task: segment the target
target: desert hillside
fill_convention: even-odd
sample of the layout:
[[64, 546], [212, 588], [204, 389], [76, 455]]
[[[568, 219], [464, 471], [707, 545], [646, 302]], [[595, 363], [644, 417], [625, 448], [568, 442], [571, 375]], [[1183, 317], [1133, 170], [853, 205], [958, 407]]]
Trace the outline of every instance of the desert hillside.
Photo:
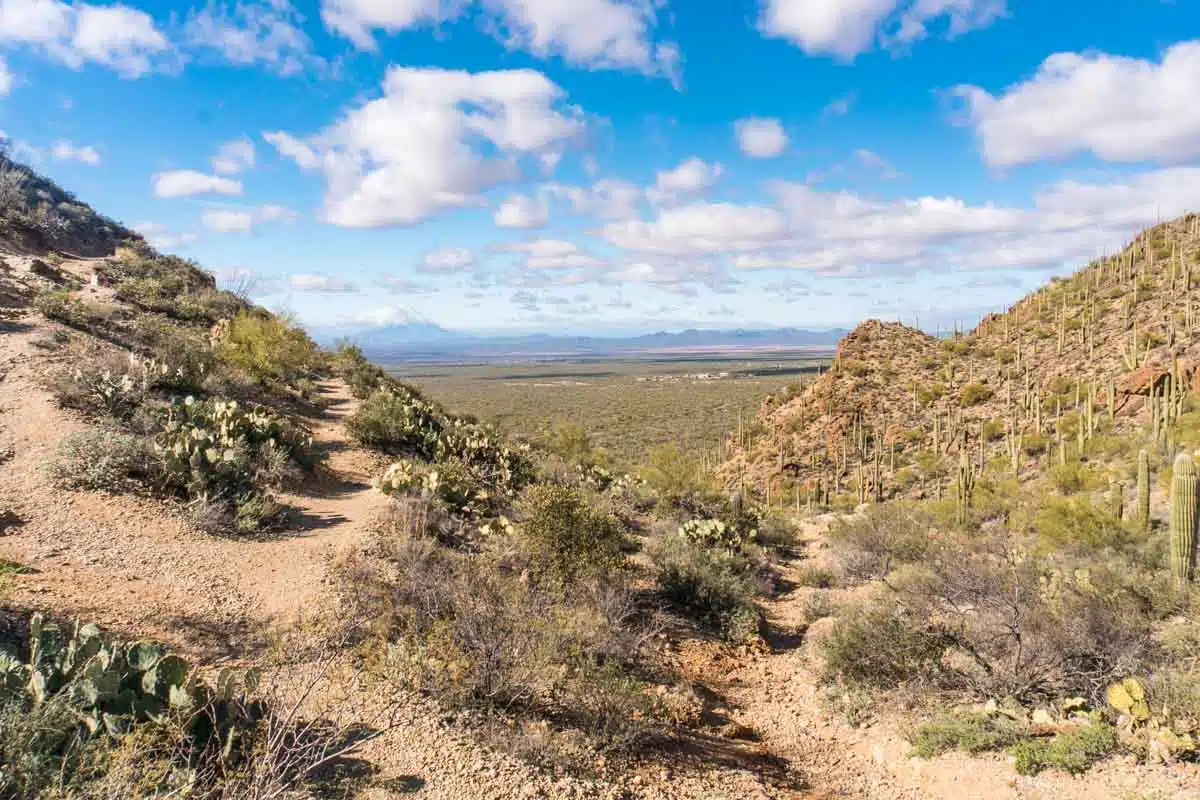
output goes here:
[[[1185, 450], [1200, 444], [1200, 414], [1192, 405], [1192, 284], [1200, 218], [1173, 221], [1144, 234], [1133, 246], [946, 343], [897, 325], [866, 322], [841, 342], [836, 366], [795, 397], [769, 400], [720, 476], [679, 446], [656, 449], [636, 473], [613, 473], [579, 425], [560, 424], [544, 447], [510, 439], [386, 374], [350, 344], [322, 351], [296, 323], [223, 288], [199, 264], [161, 253], [28, 168], [0, 157], [0, 800], [135, 798], [667, 798], [1200, 798], [1200, 631], [1182, 531], [1195, 528], [1195, 478]], [[1136, 504], [1107, 493], [1123, 467], [1137, 464]], [[957, 464], [957, 503], [938, 502]]]
[[810, 494], [824, 503], [934, 492], [946, 482], [963, 451], [979, 464], [1003, 456], [1019, 472], [1051, 464], [1061, 441], [1073, 448], [1096, 432], [1098, 420], [1109, 419], [1118, 432], [1176, 414], [1177, 399], [1191, 387], [1200, 365], [1200, 297], [1200, 216], [1192, 215], [1146, 229], [1119, 253], [1098, 260], [1069, 277], [1051, 282], [1001, 313], [990, 314], [974, 329], [941, 341], [897, 323], [867, 320], [840, 342], [832, 369], [793, 396], [767, 398], [754, 424], [733, 435], [723, 473], [729, 485], [743, 485], [765, 496], [769, 486], [777, 499], [807, 501]]

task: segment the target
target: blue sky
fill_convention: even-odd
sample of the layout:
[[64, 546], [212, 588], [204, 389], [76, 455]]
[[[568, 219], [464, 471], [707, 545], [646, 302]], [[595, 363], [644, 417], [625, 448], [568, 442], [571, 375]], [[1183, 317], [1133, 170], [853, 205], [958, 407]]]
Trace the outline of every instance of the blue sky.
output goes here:
[[140, 230], [161, 249], [197, 259], [228, 282], [252, 281], [260, 303], [295, 311], [313, 330], [348, 330], [420, 319], [459, 329], [618, 332], [688, 327], [851, 326], [869, 315], [943, 327], [1004, 307], [1033, 287], [1127, 241], [1143, 225], [1200, 207], [1200, 7], [1196, 0], [691, 0], [351, 0], [104, 4], [0, 0], [0, 125], [18, 154], [103, 211]]

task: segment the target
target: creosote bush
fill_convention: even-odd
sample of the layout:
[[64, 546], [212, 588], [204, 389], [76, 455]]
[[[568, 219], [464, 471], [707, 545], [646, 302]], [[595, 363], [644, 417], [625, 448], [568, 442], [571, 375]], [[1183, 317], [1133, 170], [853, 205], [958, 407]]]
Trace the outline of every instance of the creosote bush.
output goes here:
[[68, 435], [60, 443], [56, 455], [45, 464], [45, 471], [52, 481], [61, 488], [122, 492], [139, 485], [154, 474], [154, 458], [150, 443], [139, 437], [104, 428], [91, 428]]
[[536, 485], [526, 490], [521, 499], [520, 508], [524, 517], [519, 529], [537, 567], [557, 579], [570, 582], [586, 574], [606, 574], [620, 567], [624, 561], [621, 549], [625, 534], [614, 517], [590, 506], [584, 496], [576, 490], [560, 486]]
[[721, 548], [712, 548], [677, 533], [669, 533], [661, 538], [651, 550], [651, 557], [658, 571], [658, 583], [661, 593], [666, 599], [715, 628], [731, 641], [740, 641], [759, 635], [763, 616], [755, 601], [756, 597], [766, 591], [766, 585], [759, 568], [746, 554]]
[[260, 310], [242, 311], [233, 317], [220, 337], [216, 350], [218, 357], [232, 368], [243, 371], [260, 382], [290, 383], [315, 371], [320, 365], [319, 353], [315, 344], [304, 331], [289, 320]]

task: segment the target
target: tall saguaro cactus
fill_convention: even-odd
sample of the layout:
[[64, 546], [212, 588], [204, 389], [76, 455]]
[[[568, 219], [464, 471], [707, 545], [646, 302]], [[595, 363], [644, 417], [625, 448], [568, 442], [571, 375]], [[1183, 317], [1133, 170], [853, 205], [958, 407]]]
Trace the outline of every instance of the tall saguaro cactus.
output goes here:
[[1196, 537], [1197, 503], [1197, 485], [1196, 468], [1193, 458], [1187, 454], [1181, 454], [1175, 459], [1171, 488], [1170, 546], [1171, 572], [1178, 586], [1185, 587], [1193, 578]]
[[1149, 457], [1147, 451], [1143, 449], [1139, 452], [1137, 472], [1137, 520], [1140, 527], [1144, 530], [1149, 528], [1150, 513], [1149, 506], [1150, 481], [1149, 472]]

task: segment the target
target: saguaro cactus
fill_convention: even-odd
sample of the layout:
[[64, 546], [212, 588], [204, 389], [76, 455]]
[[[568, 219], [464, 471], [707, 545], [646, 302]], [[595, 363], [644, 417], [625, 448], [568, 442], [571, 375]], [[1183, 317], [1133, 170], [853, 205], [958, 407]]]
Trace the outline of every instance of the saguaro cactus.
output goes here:
[[1149, 505], [1150, 482], [1149, 469], [1149, 457], [1147, 451], [1143, 449], [1139, 452], [1137, 472], [1137, 520], [1140, 527], [1144, 530], [1148, 529], [1150, 516]]
[[1171, 488], [1170, 546], [1172, 574], [1180, 588], [1189, 584], [1193, 577], [1197, 510], [1197, 487], [1196, 468], [1193, 458], [1187, 454], [1181, 454], [1175, 459]]
[[964, 450], [960, 456], [960, 462], [957, 472], [955, 485], [957, 518], [960, 525], [965, 525], [968, 520], [975, 483], [975, 475], [968, 456]]

